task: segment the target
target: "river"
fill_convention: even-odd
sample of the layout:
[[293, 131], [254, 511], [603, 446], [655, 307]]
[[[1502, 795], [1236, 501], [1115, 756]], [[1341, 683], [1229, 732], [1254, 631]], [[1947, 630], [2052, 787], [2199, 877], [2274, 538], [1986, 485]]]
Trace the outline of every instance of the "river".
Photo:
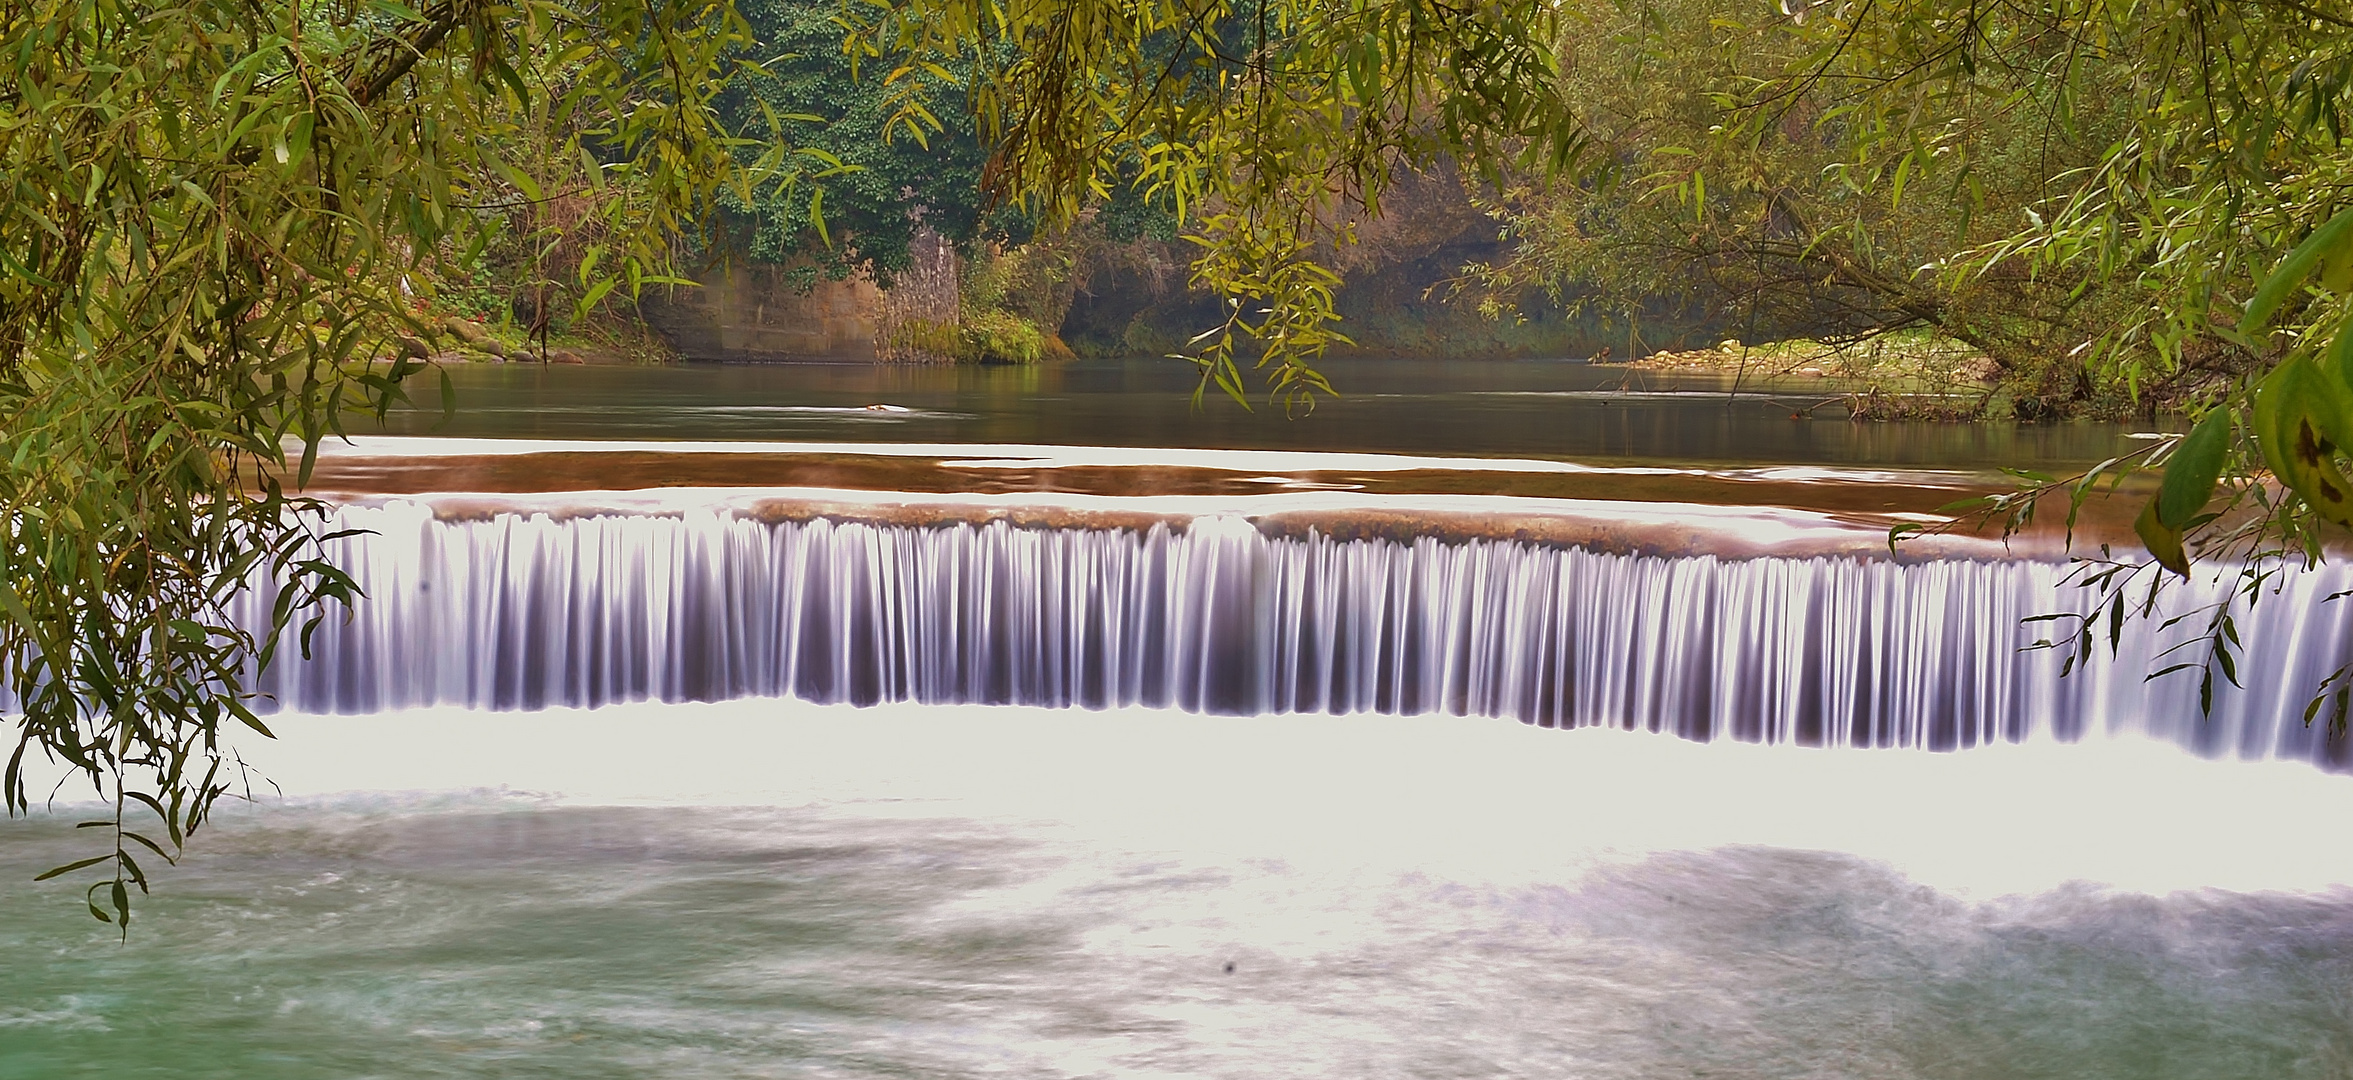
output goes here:
[[[2184, 685], [2137, 678], [2167, 637], [2137, 631], [2091, 673], [2062, 676], [2020, 617], [2061, 601], [2063, 566], [1986, 548], [1944, 558], [1885, 559], [1884, 521], [1794, 505], [1902, 477], [2079, 466], [2137, 445], [2119, 425], [1897, 428], [1789, 418], [1788, 403], [1685, 376], [1630, 394], [1578, 364], [1368, 365], [1309, 420], [1188, 407], [1182, 366], [1140, 362], [1040, 369], [480, 368], [460, 372], [463, 412], [436, 435], [432, 408], [395, 415], [393, 435], [539, 440], [567, 454], [563, 484], [449, 487], [431, 443], [377, 442], [373, 468], [432, 482], [371, 487], [337, 512], [372, 531], [335, 549], [372, 592], [356, 618], [322, 629], [318, 659], [274, 673], [279, 741], [240, 740], [253, 799], [226, 806], [120, 941], [39, 870], [83, 851], [75, 792], [0, 833], [0, 1077], [212, 1077], [2344, 1077], [2353, 1074], [2353, 850], [2332, 833], [2353, 816], [2343, 743], [2301, 726], [2302, 693], [2353, 641], [2334, 568], [2295, 581], [2248, 622], [2247, 685], [2203, 717]], [[841, 443], [925, 459], [926, 477], [988, 475], [953, 450], [1063, 457], [1128, 478], [954, 491], [776, 486], [741, 463], [854, 457]], [[1297, 480], [1400, 470], [1373, 455], [1455, 458], [1429, 492]], [[1800, 470], [1811, 494], [1770, 507], [1722, 499], [1760, 471]], [[1591, 541], [1462, 522], [1640, 521]], [[771, 443], [758, 454], [663, 450], [667, 440]], [[1476, 484], [1534, 470], [1555, 487], [1481, 495]], [[1581, 486], [1683, 476], [1671, 493]], [[1382, 499], [1449, 515], [1443, 536]], [[1229, 491], [1269, 467], [1295, 486]], [[1166, 492], [1171, 460], [1207, 470]], [[1229, 469], [1196, 451], [1257, 451]]]

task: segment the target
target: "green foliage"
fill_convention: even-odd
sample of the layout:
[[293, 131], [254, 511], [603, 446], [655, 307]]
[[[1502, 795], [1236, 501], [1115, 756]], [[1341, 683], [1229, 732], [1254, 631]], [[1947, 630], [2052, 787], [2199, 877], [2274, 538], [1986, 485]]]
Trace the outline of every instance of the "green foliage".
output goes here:
[[1047, 333], [1042, 328], [1034, 294], [1041, 271], [1052, 272], [1039, 264], [1049, 260], [1053, 252], [1041, 246], [1009, 252], [986, 246], [964, 262], [959, 291], [960, 320], [965, 343], [963, 359], [1034, 364], [1045, 358]]
[[[1491, 208], [1518, 242], [1506, 260], [1473, 269], [1472, 281], [1490, 296], [1540, 284], [1560, 301], [1639, 322], [1700, 321], [1748, 341], [1808, 336], [1841, 344], [1917, 328], [1965, 343], [1997, 364], [1997, 381], [2022, 414], [2130, 408], [2127, 388], [2077, 379], [2084, 368], [2069, 352], [2138, 303], [2128, 289], [2079, 271], [2032, 273], [2014, 264], [1989, 273], [1948, 273], [1956, 258], [2010, 237], [2068, 172], [2090, 165], [2128, 122], [2122, 98], [2082, 105], [2045, 72], [2068, 45], [2061, 35], [2003, 31], [2002, 59], [1928, 87], [1894, 88], [1917, 77], [1918, 58], [1872, 54], [1844, 23], [1727, 0], [1604, 0], [1570, 8], [1562, 44], [1564, 96], [1577, 110], [1597, 166], [1570, 184], [1517, 183], [1498, 192]], [[1849, 5], [1833, 14], [1871, 20], [1877, 7]], [[1990, 33], [2004, 28], [2006, 9], [1983, 20]], [[2112, 57], [2082, 62], [2113, 77]]]
[[[760, 60], [760, 76], [741, 80], [717, 101], [721, 115], [737, 130], [773, 133], [829, 166], [811, 171], [807, 191], [784, 187], [765, 188], [760, 198], [728, 204], [739, 234], [727, 242], [752, 259], [804, 266], [812, 283], [819, 277], [842, 278], [863, 269], [885, 284], [908, 267], [915, 230], [921, 225], [959, 245], [967, 245], [984, 228], [980, 172], [985, 156], [968, 110], [944, 107], [931, 114], [937, 125], [888, 136], [900, 87], [885, 84], [880, 71], [854, 72], [853, 55], [843, 49], [842, 5], [834, 0], [748, 0], [739, 6], [758, 41], [744, 53]], [[952, 94], [955, 81], [942, 73], [919, 71], [906, 75], [933, 93]]]
[[1177, 239], [1180, 226], [1172, 206], [1167, 200], [1151, 198], [1137, 185], [1131, 176], [1110, 184], [1108, 196], [1096, 207], [1092, 225], [1100, 231], [1103, 240], [1111, 244], [1124, 245], [1146, 240], [1166, 243]]
[[[306, 478], [318, 447], [353, 415], [386, 409], [417, 370], [439, 264], [469, 264], [499, 237], [513, 210], [559, 198], [510, 154], [530, 126], [538, 153], [573, 160], [579, 185], [628, 191], [602, 203], [604, 247], [576, 268], [584, 295], [626, 292], [662, 279], [673, 238], [727, 186], [742, 194], [788, 159], [780, 145], [743, 169], [711, 108], [745, 28], [726, 5], [695, 0], [572, 4], [449, 0], [420, 7], [276, 0], [10, 0], [0, 8], [0, 611], [0, 660], [18, 738], [0, 787], [10, 813], [29, 809], [28, 767], [58, 762], [109, 806], [103, 851], [54, 873], [92, 873], [90, 913], [128, 927], [132, 889], [146, 890], [150, 857], [168, 862], [240, 777], [228, 740], [237, 726], [263, 732], [246, 686], [288, 625], [311, 624], [354, 594], [350, 580], [320, 558], [322, 506], [282, 494], [281, 481]], [[277, 596], [270, 626], [237, 626], [225, 609], [239, 590], [265, 585]]]
[[887, 323], [885, 348], [897, 356], [966, 363], [1037, 363], [1048, 357], [1052, 335], [1041, 327], [1059, 324], [1060, 309], [1051, 296], [1069, 268], [1053, 245], [1035, 244], [1008, 251], [984, 244], [957, 267], [956, 308], [950, 317], [914, 315]]
[[1336, 340], [1333, 274], [1318, 258], [1357, 215], [1375, 213], [1392, 167], [1452, 156], [1496, 171], [1513, 164], [1549, 170], [1569, 163], [1580, 147], [1553, 74], [1556, 6], [1546, 0], [1500, 0], [1468, 7], [1414, 0], [1332, 3], [1321, 0], [1054, 0], [1008, 5], [965, 0], [870, 0], [852, 10], [854, 55], [884, 71], [894, 106], [885, 134], [918, 139], [943, 129], [936, 86], [961, 81], [990, 157], [983, 173], [984, 193], [1018, 206], [1049, 231], [1069, 225], [1131, 180], [1154, 205], [1166, 206], [1199, 248], [1190, 270], [1194, 286], [1225, 298], [1227, 316], [1194, 343], [1205, 381], [1246, 402], [1241, 363], [1262, 368], [1273, 396], [1294, 407], [1330, 390], [1314, 363]]
[[[2347, 160], [2342, 137], [2348, 71], [2353, 62], [2353, 24], [2292, 0], [2206, 0], [2161, 4], [2050, 0], [2005, 11], [1978, 34], [1934, 26], [1928, 4], [1901, 3], [1850, 27], [1877, 63], [1919, 65], [1866, 102], [1865, 116], [1886, 117], [1897, 99], [1952, 93], [1985, 70], [2038, 60], [2048, 125], [2064, 130], [2091, 115], [2122, 119], [2119, 129], [2095, 141], [2097, 158], [2051, 177], [2029, 220], [2007, 237], [1957, 254], [1943, 270], [1954, 277], [2018, 274], [2069, 276], [2130, 291], [2116, 321], [2074, 345], [2083, 363], [2138, 388], [2204, 364], [2216, 377], [2199, 397], [2212, 402], [2232, 377], [2259, 373], [2283, 355], [2283, 341], [2258, 340], [2242, 320], [2243, 307], [2287, 249], [2337, 212]], [[2299, 270], [2250, 316], [2286, 315], [2293, 337], [2316, 325]], [[1898, 163], [1905, 158], [1889, 136], [1866, 144]], [[2008, 42], [2045, 41], [2042, 57], [2021, 56]], [[2217, 351], [2234, 362], [2211, 364]]]
[[954, 322], [917, 317], [904, 320], [892, 327], [887, 345], [900, 354], [935, 358], [964, 363], [1036, 363], [1045, 358], [1047, 335], [1032, 322], [1010, 311], [995, 308], [964, 311]]
[[989, 309], [966, 314], [962, 330], [972, 356], [978, 359], [1015, 363], [1036, 363], [1044, 358], [1046, 336], [1034, 323], [1014, 313], [1000, 309]]
[[[2353, 99], [2353, 18], [2294, 0], [2201, 0], [2164, 4], [2048, 0], [1997, 12], [1967, 31], [1936, 20], [1939, 6], [1912, 1], [1833, 20], [1867, 60], [1897, 74], [1862, 102], [1863, 116], [1886, 116], [1897, 99], [1946, 94], [2019, 55], [2005, 43], [2036, 36], [2064, 49], [2038, 70], [2048, 85], [2048, 124], [2064, 128], [2092, 111], [2126, 121], [2094, 162], [2053, 177], [2027, 228], [1949, 259], [1943, 272], [1961, 278], [2008, 273], [2063, 277], [2129, 293], [2134, 303], [2072, 350], [2089, 371], [2104, 372], [2136, 389], [2202, 373], [2203, 420], [2190, 435], [2143, 460], [2165, 472], [2138, 530], [2166, 572], [2199, 574], [2193, 555], [2236, 583], [2237, 599], [2210, 612], [2203, 659], [2196, 666], [2208, 701], [2215, 673], [2234, 680], [2234, 604], [2253, 604], [2283, 566], [2320, 560], [2330, 531], [2353, 523], [2353, 484], [2347, 484], [2343, 449], [2353, 437], [2353, 336], [2353, 212], [2346, 209], [2347, 113]], [[2123, 619], [2147, 616], [2166, 576], [2152, 571], [2142, 603], [2120, 603], [2132, 574], [2100, 579], [2112, 634]], [[2344, 723], [2348, 671], [2342, 668], [2323, 682], [2307, 721], [2334, 686], [2335, 725]]]
[[2226, 410], [2214, 410], [2180, 442], [2164, 474], [2159, 497], [2151, 504], [2156, 507], [2155, 518], [2167, 527], [2177, 530], [2187, 527], [2211, 500], [2224, 465], [2231, 433], [2231, 417]]

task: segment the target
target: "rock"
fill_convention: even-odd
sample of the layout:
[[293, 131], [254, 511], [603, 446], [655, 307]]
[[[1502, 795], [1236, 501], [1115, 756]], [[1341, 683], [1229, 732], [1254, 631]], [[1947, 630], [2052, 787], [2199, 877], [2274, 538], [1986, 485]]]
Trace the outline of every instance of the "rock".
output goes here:
[[547, 354], [547, 362], [554, 364], [569, 364], [578, 365], [585, 364], [585, 359], [577, 353], [567, 350], [557, 349]]
[[487, 331], [472, 321], [451, 315], [443, 321], [443, 328], [466, 343], [478, 346], [488, 339]]
[[500, 360], [504, 360], [510, 357], [510, 350], [501, 343], [485, 335], [478, 340], [471, 342], [473, 347]]
[[[784, 267], [723, 263], [694, 274], [703, 284], [693, 288], [647, 288], [642, 309], [646, 322], [683, 355], [700, 359], [771, 360], [793, 359], [874, 360], [881, 293], [868, 278], [816, 282], [813, 288], [799, 283]], [[528, 318], [517, 315], [519, 325], [531, 325]]]

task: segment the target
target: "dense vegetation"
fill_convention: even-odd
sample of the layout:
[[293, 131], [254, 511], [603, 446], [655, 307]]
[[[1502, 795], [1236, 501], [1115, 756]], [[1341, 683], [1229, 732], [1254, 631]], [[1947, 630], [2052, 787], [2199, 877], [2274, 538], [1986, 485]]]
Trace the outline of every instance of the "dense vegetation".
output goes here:
[[1759, 338], [1799, 331], [1849, 338], [1920, 326], [1979, 348], [1996, 364], [2009, 410], [2026, 417], [2205, 405], [2276, 355], [2263, 344], [2234, 339], [2235, 312], [2281, 255], [2326, 214], [2343, 99], [2343, 26], [2293, 4], [1887, 4], [1798, 7], [1792, 15], [1742, 4], [1676, 1], [1584, 8], [1563, 72], [1608, 163], [1576, 184], [1513, 188], [1497, 201], [1523, 243], [1493, 277], [1538, 280], [1561, 292], [1624, 309], [1673, 297], [1756, 323]]
[[[818, 172], [818, 216], [809, 214], [808, 197], [798, 190], [770, 187], [755, 202], [728, 206], [737, 234], [724, 239], [735, 253], [838, 279], [862, 271], [886, 283], [909, 267], [911, 245], [919, 225], [958, 245], [970, 245], [982, 227], [981, 171], [986, 156], [968, 113], [950, 108], [934, 114], [939, 124], [904, 140], [886, 137], [895, 87], [885, 85], [878, 75], [859, 79], [853, 55], [844, 51], [839, 4], [828, 0], [746, 0], [738, 5], [754, 38], [744, 55], [761, 61], [761, 77], [741, 80], [716, 102], [719, 115], [735, 131], [765, 131], [771, 121], [796, 146], [826, 154], [839, 167]], [[945, 93], [950, 80], [929, 71], [907, 75]]]
[[[439, 265], [469, 263], [500, 241], [544, 249], [567, 237], [505, 234], [556, 201], [595, 194], [594, 243], [573, 264], [584, 303], [661, 278], [674, 240], [730, 186], [740, 194], [789, 176], [791, 155], [774, 142], [747, 169], [711, 112], [746, 28], [728, 7], [689, 0], [564, 7], [539, 2], [327, 5], [288, 0], [170, 4], [13, 0], [0, 9], [0, 663], [18, 738], [0, 785], [11, 813], [32, 805], [27, 769], [53, 761], [109, 807], [102, 850], [54, 873], [91, 872], [90, 913], [124, 922], [155, 858], [169, 861], [221, 795], [243, 782], [222, 741], [235, 726], [263, 730], [244, 688], [252, 665], [269, 661], [278, 629], [352, 596], [350, 580], [318, 557], [319, 508], [281, 493], [349, 412], [383, 409], [417, 369]], [[256, 586], [275, 594], [274, 625], [240, 626], [227, 615], [231, 599]]]

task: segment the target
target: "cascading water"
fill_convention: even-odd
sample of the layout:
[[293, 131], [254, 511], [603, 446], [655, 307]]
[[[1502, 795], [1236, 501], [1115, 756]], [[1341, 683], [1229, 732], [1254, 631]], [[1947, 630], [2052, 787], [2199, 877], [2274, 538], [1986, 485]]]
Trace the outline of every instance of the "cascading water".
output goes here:
[[[2115, 655], [2067, 677], [2026, 617], [2064, 607], [2063, 567], [2043, 562], [1623, 556], [1505, 541], [1440, 542], [1268, 537], [1240, 518], [1200, 517], [1179, 531], [764, 521], [714, 510], [674, 516], [503, 514], [480, 520], [440, 520], [420, 503], [345, 509], [342, 526], [371, 531], [335, 544], [369, 599], [318, 628], [310, 661], [286, 658], [259, 683], [284, 709], [353, 713], [438, 704], [504, 709], [790, 695], [818, 702], [1000, 703], [1093, 708], [1139, 705], [1228, 714], [1437, 712], [1508, 717], [1543, 726], [1605, 726], [1764, 742], [1943, 749], [2116, 729], [2145, 731], [2207, 755], [2295, 758], [2344, 769], [2347, 746], [2302, 721], [2310, 691], [2343, 661], [2351, 609], [2327, 601], [2350, 582], [2338, 565], [2296, 575], [2239, 617], [2242, 690], [2222, 686], [2205, 716], [2189, 673], [2145, 682], [2160, 653], [2197, 629], [2196, 619], [2161, 633], [2149, 619], [2128, 630]], [[2217, 598], [2186, 586], [2178, 606]]]

